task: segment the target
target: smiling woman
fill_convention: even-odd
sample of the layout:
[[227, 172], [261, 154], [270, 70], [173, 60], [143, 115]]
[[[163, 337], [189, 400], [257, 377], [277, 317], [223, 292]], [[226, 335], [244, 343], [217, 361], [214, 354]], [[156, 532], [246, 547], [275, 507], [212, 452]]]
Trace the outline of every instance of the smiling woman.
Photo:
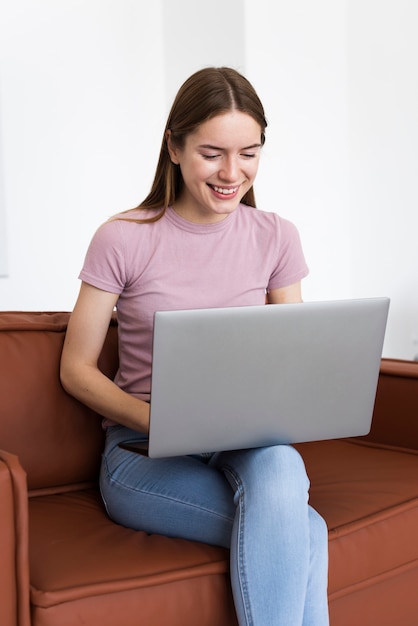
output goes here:
[[[101, 492], [110, 518], [126, 527], [229, 547], [231, 556], [231, 580], [239, 626], [292, 625], [326, 626], [328, 622], [327, 591], [327, 530], [323, 520], [308, 503], [309, 483], [301, 456], [290, 445], [161, 459], [143, 457], [123, 449], [123, 443], [148, 437], [154, 315], [155, 311], [257, 305], [276, 304], [301, 301], [300, 282], [308, 273], [296, 226], [272, 211], [256, 210], [253, 188], [267, 124], [261, 102], [249, 81], [231, 68], [206, 68], [192, 75], [179, 90], [167, 121], [154, 181], [149, 195], [138, 208], [117, 215], [99, 228], [92, 240], [80, 275], [82, 287], [68, 327], [61, 363], [61, 379], [66, 390], [105, 417], [106, 440], [101, 473]], [[118, 317], [119, 369], [114, 382], [105, 377], [96, 366], [115, 305]], [[223, 419], [228, 420], [228, 406], [218, 406]]]
[[[220, 68], [209, 67], [196, 72], [183, 83], [178, 92], [171, 109], [164, 132], [157, 168], [150, 192], [138, 208], [142, 211], [158, 209], [158, 216], [151, 215], [143, 221], [154, 221], [162, 217], [169, 206], [179, 206], [179, 202], [187, 199], [189, 195], [183, 172], [193, 161], [222, 161], [218, 177], [213, 176], [203, 184], [212, 186], [213, 198], [233, 195], [236, 201], [255, 208], [255, 200], [252, 182], [257, 172], [260, 148], [264, 143], [267, 124], [263, 106], [250, 82], [235, 70], [225, 67]], [[247, 168], [251, 175], [250, 184], [246, 184], [247, 178], [230, 168], [238, 168], [238, 162], [256, 160], [256, 168]], [[192, 220], [217, 221], [216, 213], [206, 211], [197, 218], [194, 209]]]
[[179, 166], [184, 184], [181, 194], [173, 205], [174, 211], [190, 221], [197, 223], [212, 223], [223, 219], [236, 209], [238, 203], [251, 189], [258, 170], [261, 142], [262, 129], [256, 120], [247, 113], [233, 110], [216, 116], [203, 123], [191, 134], [187, 136], [183, 147], [177, 147], [172, 139], [171, 130], [167, 131], [168, 149], [172, 163]]

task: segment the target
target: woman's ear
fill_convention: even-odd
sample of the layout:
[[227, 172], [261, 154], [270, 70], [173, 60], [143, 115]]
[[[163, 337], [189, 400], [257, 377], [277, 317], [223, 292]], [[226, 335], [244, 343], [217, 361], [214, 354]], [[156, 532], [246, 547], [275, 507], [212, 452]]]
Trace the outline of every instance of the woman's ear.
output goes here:
[[167, 147], [171, 161], [178, 166], [179, 162], [178, 153], [178, 149], [173, 146], [171, 131], [169, 128], [166, 132], [166, 137]]

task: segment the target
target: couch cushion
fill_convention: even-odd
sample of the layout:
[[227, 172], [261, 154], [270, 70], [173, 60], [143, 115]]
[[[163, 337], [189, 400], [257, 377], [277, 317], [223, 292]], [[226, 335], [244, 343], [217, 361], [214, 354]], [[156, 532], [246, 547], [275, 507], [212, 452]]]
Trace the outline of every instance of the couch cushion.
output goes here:
[[330, 598], [339, 597], [362, 585], [371, 586], [381, 577], [394, 575], [405, 567], [418, 569], [418, 541], [410, 541], [415, 538], [418, 525], [418, 452], [374, 445], [355, 440], [336, 441], [308, 443], [297, 446], [303, 457], [311, 480], [311, 503], [324, 517], [329, 527], [330, 581]]
[[91, 626], [137, 625], [158, 626], [168, 623], [172, 625], [233, 626], [235, 622], [233, 605], [229, 589], [228, 552], [220, 548], [138, 532], [119, 526], [110, 521], [104, 509], [98, 491], [88, 491], [32, 497], [29, 502], [30, 512], [30, 545], [32, 617], [34, 626], [72, 626], [76, 623], [87, 623]]
[[370, 434], [364, 439], [375, 441], [385, 444], [418, 449], [418, 396], [417, 392], [418, 362], [395, 359], [382, 359], [376, 397], [374, 416]]
[[[95, 490], [30, 498], [31, 594], [35, 626], [64, 626], [76, 623], [75, 615], [82, 615], [89, 625], [109, 626], [118, 623], [128, 626], [172, 624], [230, 625], [235, 624], [228, 583], [228, 556], [225, 550], [200, 544], [137, 532], [115, 525], [109, 520]], [[299, 446], [311, 478], [311, 503], [327, 520], [330, 540], [330, 601], [337, 601], [340, 608], [348, 594], [377, 585], [418, 566], [418, 542], [411, 542], [418, 527], [418, 455], [388, 448], [376, 447], [349, 440], [303, 444]], [[408, 601], [415, 601], [416, 596], [406, 587]], [[174, 605], [179, 621], [173, 621]], [[115, 622], [115, 611], [121, 617]]]
[[[27, 474], [29, 489], [57, 488], [74, 483], [95, 480], [97, 476], [103, 444], [103, 436], [100, 417], [65, 393], [60, 383], [59, 368], [62, 347], [69, 313], [12, 313], [0, 312], [0, 447], [17, 455]], [[100, 364], [102, 368], [110, 377], [115, 372], [117, 356], [116, 341], [116, 327], [111, 326]]]

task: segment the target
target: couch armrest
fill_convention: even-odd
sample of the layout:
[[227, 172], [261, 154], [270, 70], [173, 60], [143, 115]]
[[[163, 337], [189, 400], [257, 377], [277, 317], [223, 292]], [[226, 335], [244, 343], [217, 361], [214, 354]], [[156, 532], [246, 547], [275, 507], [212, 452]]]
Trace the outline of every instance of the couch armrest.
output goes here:
[[29, 586], [28, 529], [28, 513], [26, 475], [16, 456], [0, 450], [0, 552], [1, 556], [0, 577], [0, 624], [7, 626], [30, 626]]
[[418, 362], [393, 359], [382, 359], [371, 431], [366, 440], [387, 445], [413, 449], [418, 451]]

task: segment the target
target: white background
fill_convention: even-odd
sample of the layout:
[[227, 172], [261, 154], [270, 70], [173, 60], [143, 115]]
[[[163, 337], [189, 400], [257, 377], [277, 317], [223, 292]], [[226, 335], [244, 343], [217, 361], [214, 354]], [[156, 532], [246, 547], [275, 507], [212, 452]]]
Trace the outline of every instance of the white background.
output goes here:
[[277, 212], [297, 223], [311, 272], [304, 284], [304, 300], [387, 295], [392, 298], [384, 355], [410, 359], [418, 353], [418, 50], [418, 4], [413, 0], [219, 0], [203, 3], [192, 0], [12, 0], [0, 0], [0, 274], [0, 309], [45, 310], [71, 310], [79, 287], [77, 277], [89, 241], [97, 226], [115, 212], [136, 206], [147, 193], [152, 179], [168, 109], [178, 87], [190, 73], [206, 65], [232, 65], [251, 79], [265, 105], [269, 126], [256, 191], [258, 207]]

